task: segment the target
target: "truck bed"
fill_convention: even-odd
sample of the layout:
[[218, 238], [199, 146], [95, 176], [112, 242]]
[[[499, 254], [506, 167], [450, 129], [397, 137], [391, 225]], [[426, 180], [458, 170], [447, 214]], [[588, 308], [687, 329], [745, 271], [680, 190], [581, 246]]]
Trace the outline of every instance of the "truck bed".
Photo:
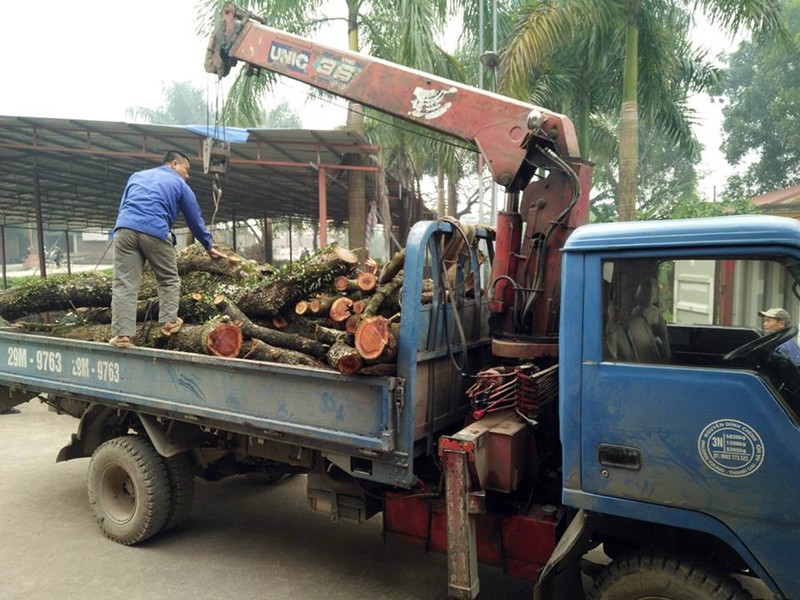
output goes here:
[[[436, 264], [436, 245], [430, 242], [435, 236], [452, 230], [448, 223], [429, 223], [415, 225], [408, 245], [396, 377], [352, 376], [311, 368], [146, 348], [119, 349], [103, 343], [62, 339], [6, 328], [0, 330], [0, 386], [76, 398], [123, 409], [190, 422], [201, 426], [369, 460], [370, 468], [359, 477], [406, 488], [414, 484], [413, 457], [432, 451], [435, 433], [459, 421], [468, 407], [462, 392], [469, 383], [454, 367], [451, 356], [466, 350], [465, 370], [487, 345], [488, 331], [486, 309], [480, 300], [462, 298], [458, 309], [448, 304], [420, 305], [421, 282], [427, 265]], [[478, 263], [473, 252], [466, 266], [479, 281]], [[466, 345], [460, 339], [455, 319], [462, 324]]]

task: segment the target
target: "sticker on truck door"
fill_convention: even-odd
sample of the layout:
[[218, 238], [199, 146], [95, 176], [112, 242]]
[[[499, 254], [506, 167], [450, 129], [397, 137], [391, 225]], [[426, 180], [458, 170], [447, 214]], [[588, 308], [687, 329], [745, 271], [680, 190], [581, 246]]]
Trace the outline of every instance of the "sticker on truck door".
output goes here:
[[755, 430], [745, 423], [731, 419], [721, 419], [711, 423], [704, 428], [698, 439], [698, 451], [703, 462], [713, 471], [723, 476], [735, 478], [746, 477], [757, 471], [764, 461], [765, 449], [761, 438]]

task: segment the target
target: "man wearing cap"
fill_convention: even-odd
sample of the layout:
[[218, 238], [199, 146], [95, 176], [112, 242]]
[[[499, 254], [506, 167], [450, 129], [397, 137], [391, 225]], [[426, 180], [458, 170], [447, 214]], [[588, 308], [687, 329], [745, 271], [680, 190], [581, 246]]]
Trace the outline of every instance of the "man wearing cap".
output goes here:
[[[765, 334], [775, 333], [791, 326], [791, 318], [788, 312], [784, 308], [776, 307], [767, 310], [759, 311], [757, 314], [763, 318], [762, 324]], [[776, 348], [776, 352], [787, 355], [795, 365], [800, 365], [800, 349], [794, 337]]]

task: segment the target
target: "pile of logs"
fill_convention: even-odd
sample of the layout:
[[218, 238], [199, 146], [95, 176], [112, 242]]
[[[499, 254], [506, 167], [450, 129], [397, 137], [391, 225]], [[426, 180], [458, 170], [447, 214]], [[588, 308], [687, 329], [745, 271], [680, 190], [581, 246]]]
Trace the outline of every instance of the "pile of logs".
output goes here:
[[[137, 331], [132, 341], [135, 345], [336, 370], [344, 374], [395, 374], [404, 256], [402, 250], [381, 268], [372, 260], [360, 265], [356, 254], [335, 244], [278, 270], [244, 259], [225, 247], [227, 259], [210, 259], [197, 243], [180, 253], [178, 262], [181, 279], [180, 315], [186, 322], [177, 333], [164, 334], [158, 321], [157, 285], [151, 272], [146, 270], [141, 283], [137, 309]], [[110, 337], [111, 274], [89, 273], [57, 276], [0, 292], [0, 316], [19, 328], [43, 335], [106, 342]]]

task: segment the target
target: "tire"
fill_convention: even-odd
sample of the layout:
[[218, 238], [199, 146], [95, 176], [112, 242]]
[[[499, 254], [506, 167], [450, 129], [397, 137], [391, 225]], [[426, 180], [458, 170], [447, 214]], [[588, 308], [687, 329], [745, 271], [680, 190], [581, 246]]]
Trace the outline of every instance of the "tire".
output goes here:
[[195, 487], [195, 467], [188, 454], [185, 452], [168, 458], [162, 457], [169, 481], [170, 491], [170, 501], [167, 518], [162, 530], [166, 531], [182, 523], [189, 516], [193, 504]]
[[96, 520], [107, 538], [124, 545], [132, 545], [143, 541], [159, 532], [165, 524], [170, 508], [170, 488], [169, 479], [163, 461], [148, 440], [134, 436], [123, 436], [109, 440], [96, 449], [89, 464], [88, 483], [89, 503]]
[[727, 575], [690, 559], [679, 559], [656, 554], [629, 554], [609, 564], [596, 582], [590, 596], [590, 600], [753, 600], [752, 595], [742, 587], [740, 583]]

